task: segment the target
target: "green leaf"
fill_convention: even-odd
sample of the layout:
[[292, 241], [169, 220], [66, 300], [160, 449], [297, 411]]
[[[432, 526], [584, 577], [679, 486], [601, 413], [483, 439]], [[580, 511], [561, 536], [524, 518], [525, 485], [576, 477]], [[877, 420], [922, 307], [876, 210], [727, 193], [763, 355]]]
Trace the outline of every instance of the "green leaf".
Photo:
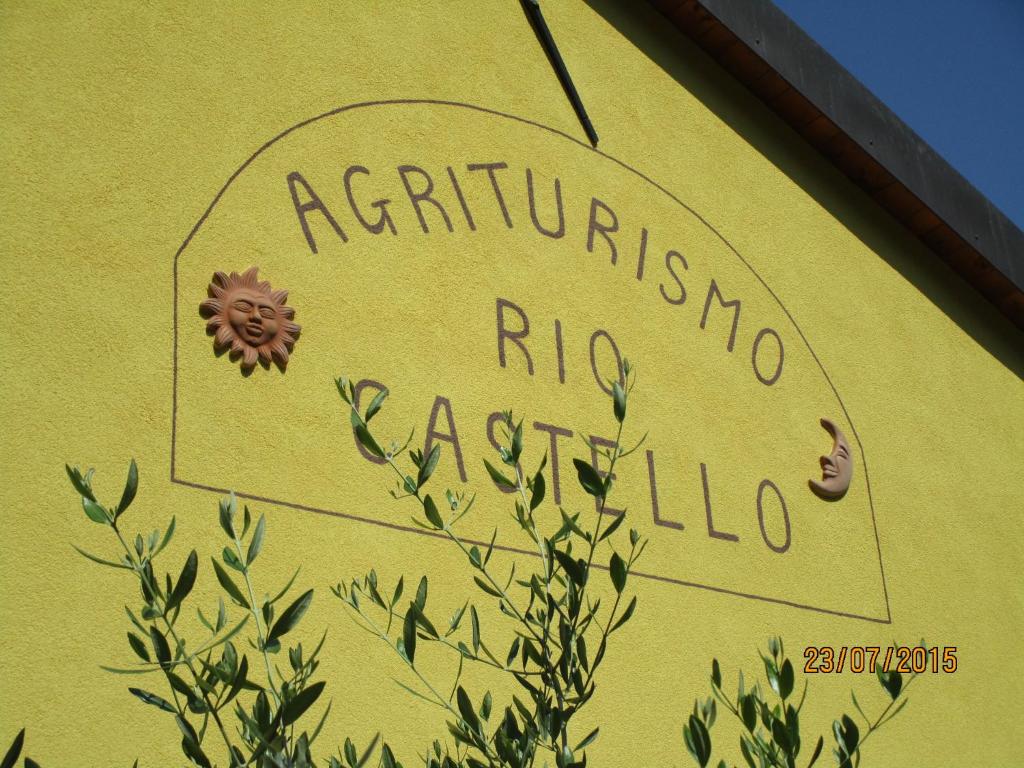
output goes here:
[[126, 482], [121, 499], [116, 509], [115, 517], [119, 516], [126, 511], [135, 498], [138, 485], [138, 471], [135, 459], [131, 459]]
[[177, 711], [171, 703], [159, 696], [141, 689], [131, 687], [127, 690], [144, 702], [167, 712], [176, 713]]
[[247, 681], [248, 665], [247, 657], [243, 656], [239, 664], [238, 670], [234, 677], [230, 688], [227, 695], [218, 705], [218, 710], [235, 698]]
[[754, 695], [750, 694], [743, 697], [739, 704], [741, 716], [743, 722], [748, 731], [752, 733], [757, 724], [757, 710], [756, 701]]
[[261, 515], [255, 529], [247, 551], [246, 564], [249, 565], [253, 563], [261, 551], [265, 535], [266, 527], [265, 516]]
[[362, 445], [373, 454], [381, 458], [385, 456], [384, 452], [380, 447], [374, 438], [363, 423], [359, 423], [354, 426], [355, 433], [357, 438]]
[[192, 762], [204, 768], [211, 768], [211, 763], [200, 747], [199, 738], [191, 724], [178, 714], [175, 719], [177, 724], [183, 735], [181, 746], [184, 753]]
[[300, 565], [284, 587], [276, 595], [276, 596], [269, 601], [272, 604], [276, 604], [290, 589], [298, 575], [301, 569]]
[[219, 500], [219, 519], [221, 527], [229, 537], [233, 539], [235, 537], [233, 525], [233, 518], [237, 509], [237, 502], [233, 492], [232, 492], [227, 499], [223, 499]]
[[231, 548], [225, 546], [222, 551], [222, 560], [229, 566], [240, 573], [245, 571], [245, 566]]
[[217, 579], [221, 586], [232, 600], [245, 609], [250, 609], [250, 605], [237, 586], [219, 563], [215, 559], [211, 558]]
[[478, 576], [474, 576], [474, 580], [478, 587], [486, 593], [495, 597], [501, 598], [501, 593]]
[[168, 599], [165, 609], [165, 613], [168, 613], [181, 604], [191, 591], [195, 583], [197, 574], [198, 560], [196, 551], [192, 550], [187, 559], [172, 593]]
[[124, 564], [106, 560], [96, 557], [72, 544], [72, 547], [83, 556], [92, 561], [102, 565], [117, 568], [131, 570], [131, 568]]
[[846, 748], [847, 754], [851, 755], [856, 751], [859, 741], [859, 730], [855, 722], [848, 716], [844, 714], [842, 717], [842, 723], [843, 727], [842, 732], [843, 743]]
[[602, 497], [605, 493], [604, 482], [598, 473], [590, 463], [577, 458], [574, 458], [573, 463], [577, 471], [578, 481], [582, 488], [589, 494], [596, 497]]
[[507, 490], [515, 489], [516, 483], [510, 480], [485, 459], [484, 460], [485, 467], [493, 482], [499, 486]]
[[434, 472], [438, 463], [440, 457], [441, 449], [440, 443], [437, 443], [432, 447], [430, 452], [421, 465], [418, 472], [416, 487], [421, 487], [427, 482]]
[[174, 534], [176, 526], [176, 517], [172, 515], [172, 519], [158, 547], [151, 553], [151, 557], [155, 557], [161, 551], [166, 547], [171, 540]]
[[632, 616], [635, 611], [637, 603], [637, 598], [634, 596], [626, 609], [620, 618], [619, 618], [611, 629], [609, 633], [613, 632], [626, 623]]
[[530, 509], [532, 513], [542, 502], [545, 496], [546, 484], [543, 474], [539, 471], [534, 477], [530, 502]]
[[91, 469], [83, 476], [78, 467], [73, 468], [66, 464], [65, 467], [67, 474], [73, 486], [80, 496], [96, 501], [95, 495], [91, 489], [91, 478], [93, 471]]
[[822, 736], [819, 736], [819, 738], [813, 753], [810, 761], [807, 766], [807, 768], [811, 768], [814, 764], [818, 758], [822, 751], [824, 742]]
[[418, 586], [415, 601], [416, 605], [419, 610], [424, 610], [427, 599], [428, 591], [428, 581], [426, 576], [422, 576]]
[[741, 734], [740, 741], [741, 753], [750, 768], [757, 768], [757, 766], [749, 748], [747, 739]]
[[[368, 762], [380, 739], [380, 735], [378, 732], [361, 756], [356, 762], [355, 768], [363, 768]], [[387, 749], [386, 744], [384, 749]]]
[[[24, 743], [25, 729], [23, 728], [14, 739], [5, 756], [0, 764], [0, 768], [13, 768], [21, 752]], [[68, 471], [70, 476], [70, 468]]]
[[492, 533], [492, 536], [490, 540], [484, 555], [483, 561], [485, 565], [489, 562], [490, 558], [493, 553], [497, 534], [497, 528], [495, 528]]
[[392, 597], [390, 602], [390, 606], [393, 607], [396, 605], [402, 594], [404, 590], [404, 577], [400, 577], [395, 589]]
[[625, 562], [617, 553], [613, 552], [610, 562], [609, 569], [614, 587], [617, 593], [621, 593], [625, 586], [627, 578], [627, 571]]
[[127, 635], [129, 643], [134, 652], [145, 662], [150, 662], [151, 660], [148, 650], [143, 640], [133, 633], [128, 631]]
[[599, 733], [599, 727], [593, 729], [579, 744], [577, 744], [573, 751], [575, 752], [583, 749], [595, 741]]
[[721, 688], [721, 680], [722, 682], [720, 667], [719, 663], [716, 658], [713, 658], [712, 669], [712, 674], [711, 678], [712, 682], [717, 688]]
[[899, 695], [903, 685], [901, 674], [895, 670], [884, 672], [880, 663], [876, 663], [876, 674], [881, 684], [889, 694], [894, 701]]
[[424, 513], [428, 521], [438, 529], [442, 529], [444, 524], [437, 507], [431, 496], [427, 494], [423, 503]]
[[573, 582], [579, 586], [582, 586], [584, 579], [584, 571], [580, 564], [568, 554], [558, 549], [552, 549], [553, 553], [558, 562]]
[[439, 634], [436, 629], [427, 617], [421, 610], [417, 608], [416, 619], [418, 626], [424, 631], [435, 638], [439, 638]]
[[619, 382], [615, 381], [612, 386], [613, 406], [613, 411], [616, 419], [620, 424], [624, 421], [626, 413], [626, 394]]
[[514, 465], [518, 460], [522, 453], [523, 447], [523, 434], [522, 421], [517, 426], [513, 433], [511, 443], [511, 450], [512, 464]]
[[446, 633], [446, 637], [457, 630], [468, 606], [468, 601], [454, 613], [450, 621], [448, 630]]
[[151, 626], [149, 631], [150, 639], [155, 651], [158, 662], [163, 666], [167, 664], [171, 661], [171, 654], [169, 646], [165, 637], [159, 632], [155, 626]]
[[345, 402], [351, 404], [351, 400], [348, 391], [349, 381], [347, 377], [342, 376], [335, 379], [336, 387], [340, 395]]
[[772, 737], [775, 742], [787, 755], [792, 754], [793, 748], [787, 731], [783, 722], [779, 719], [773, 718], [771, 727]]
[[365, 415], [365, 422], [369, 423], [372, 418], [379, 412], [385, 400], [389, 394], [389, 390], [386, 387], [377, 393], [367, 408]]
[[480, 731], [480, 721], [473, 707], [470, 699], [464, 688], [460, 685], [457, 690], [457, 705], [460, 713], [463, 719], [472, 730], [476, 731]]
[[297, 721], [315, 702], [321, 694], [325, 686], [324, 682], [320, 681], [304, 689], [283, 707], [282, 714], [282, 726], [286, 727]]
[[475, 606], [470, 606], [472, 637], [472, 642], [474, 653], [478, 654], [481, 642], [480, 637], [480, 627], [479, 618]]
[[781, 667], [779, 678], [779, 693], [782, 699], [786, 699], [793, 691], [795, 680], [793, 667], [789, 659], [786, 659]]
[[898, 715], [902, 710], [909, 702], [909, 698], [904, 698], [895, 708], [879, 725], [883, 725], [887, 723]]
[[764, 664], [767, 678], [770, 686], [775, 693], [780, 693], [779, 674], [778, 670], [774, 661], [767, 657], [762, 657]]
[[711, 747], [710, 738], [705, 726], [695, 715], [689, 715], [688, 726], [684, 726], [684, 740], [688, 750], [702, 768], [707, 765], [710, 759]]
[[403, 626], [403, 646], [406, 657], [410, 664], [414, 663], [416, 644], [416, 622], [417, 606], [412, 602], [406, 613]]
[[267, 637], [267, 644], [269, 645], [295, 627], [308, 609], [313, 597], [314, 590], [310, 589], [294, 601], [289, 607], [284, 610], [271, 629]]
[[598, 541], [603, 541], [613, 534], [624, 521], [627, 513], [623, 512], [617, 515], [613, 521], [609, 525], [601, 534]]
[[166, 674], [169, 684], [186, 698], [191, 706], [198, 701], [198, 697], [191, 687], [174, 672], [167, 671]]
[[83, 508], [88, 518], [94, 522], [104, 524], [110, 524], [110, 517], [104, 508], [96, 502], [83, 496], [82, 501]]

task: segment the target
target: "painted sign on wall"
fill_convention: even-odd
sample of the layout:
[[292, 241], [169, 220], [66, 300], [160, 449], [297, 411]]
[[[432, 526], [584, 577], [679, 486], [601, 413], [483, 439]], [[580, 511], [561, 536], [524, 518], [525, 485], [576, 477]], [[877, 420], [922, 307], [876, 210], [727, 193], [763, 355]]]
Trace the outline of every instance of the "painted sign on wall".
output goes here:
[[[494, 450], [496, 423], [503, 408], [525, 415], [535, 456], [548, 452], [555, 502], [576, 509], [589, 501], [565, 480], [572, 456], [588, 455], [582, 436], [597, 444], [611, 439], [606, 396], [627, 355], [640, 371], [633, 422], [650, 436], [620, 472], [617, 502], [656, 544], [643, 565], [650, 578], [874, 621], [890, 620], [865, 452], [836, 386], [782, 299], [756, 272], [757, 254], [739, 254], [725, 234], [649, 175], [543, 125], [458, 103], [406, 101], [357, 105], [305, 121], [269, 141], [230, 178], [175, 258], [175, 347], [172, 481], [423, 533], [392, 507], [351, 508], [356, 488], [380, 485], [369, 454], [360, 455], [332, 386], [333, 376], [348, 374], [367, 398], [386, 385], [394, 394], [383, 424], [398, 440], [415, 423], [418, 442], [443, 444], [442, 477], [451, 484], [490, 485], [481, 460]], [[275, 290], [284, 288], [302, 334], [280, 355], [251, 353], [210, 327], [222, 356], [214, 356], [203, 326], [216, 312], [208, 288], [216, 272], [241, 276], [254, 265]], [[480, 511], [470, 525], [480, 540], [507, 521]], [[260, 319], [241, 319], [235, 340], [265, 335]], [[836, 492], [846, 468], [854, 469], [848, 493]], [[865, 594], [863, 573], [876, 573], [877, 588]], [[818, 424], [823, 416], [838, 435], [834, 443]]]

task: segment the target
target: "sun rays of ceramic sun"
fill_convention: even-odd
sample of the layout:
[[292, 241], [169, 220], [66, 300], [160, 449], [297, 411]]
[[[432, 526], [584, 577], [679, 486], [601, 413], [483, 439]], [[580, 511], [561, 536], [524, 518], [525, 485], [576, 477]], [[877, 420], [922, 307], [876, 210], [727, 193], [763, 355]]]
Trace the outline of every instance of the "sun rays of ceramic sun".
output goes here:
[[213, 335], [215, 349], [219, 354], [229, 350], [232, 362], [240, 359], [242, 370], [252, 370], [258, 361], [267, 368], [272, 361], [284, 370], [302, 326], [294, 323], [295, 310], [286, 305], [288, 294], [286, 290], [272, 290], [270, 282], [257, 280], [258, 267], [253, 266], [241, 274], [232, 271], [229, 275], [219, 271], [214, 274], [208, 289], [209, 297], [200, 304], [200, 315], [207, 319], [207, 332]]

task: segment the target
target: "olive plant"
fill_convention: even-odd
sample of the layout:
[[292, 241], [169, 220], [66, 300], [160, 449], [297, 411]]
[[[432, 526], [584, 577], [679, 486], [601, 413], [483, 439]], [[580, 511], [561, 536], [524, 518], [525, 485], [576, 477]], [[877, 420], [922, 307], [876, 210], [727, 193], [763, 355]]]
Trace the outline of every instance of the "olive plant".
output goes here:
[[[312, 749], [330, 710], [330, 704], [311, 731], [304, 723], [309, 710], [322, 694], [326, 683], [314, 680], [325, 638], [309, 652], [299, 642], [287, 649], [287, 664], [281, 660], [283, 644], [307, 612], [314, 596], [311, 588], [280, 609], [296, 580], [299, 570], [274, 597], [259, 594], [254, 579], [254, 566], [264, 546], [268, 526], [264, 515], [255, 521], [247, 506], [240, 516], [235, 495], [219, 501], [219, 521], [227, 544], [212, 562], [212, 570], [223, 593], [213, 610], [194, 609], [197, 622], [203, 628], [198, 636], [189, 636], [182, 618], [199, 573], [200, 557], [193, 548], [176, 577], [169, 573], [160, 578], [155, 565], [176, 532], [174, 516], [164, 530], [130, 536], [123, 531], [124, 515], [136, 497], [139, 475], [135, 461], [131, 462], [121, 500], [114, 507], [101, 505], [92, 487], [93, 472], [65, 467], [88, 519], [109, 529], [117, 545], [116, 554], [100, 557], [75, 547], [85, 557], [99, 565], [128, 573], [139, 585], [138, 607], [124, 609], [130, 624], [126, 641], [136, 660], [133, 665], [103, 668], [118, 674], [153, 678], [153, 685], [128, 687], [128, 691], [142, 702], [172, 717], [182, 735], [181, 749], [191, 764], [211, 768], [217, 751], [225, 756], [230, 767], [253, 766], [260, 768], [306, 768], [314, 764]], [[329, 758], [331, 768], [358, 768], [367, 762], [375, 744], [360, 755], [349, 740], [343, 752]], [[246, 637], [248, 648], [237, 642]]]
[[[353, 431], [363, 447], [384, 462], [398, 477], [393, 496], [410, 500], [418, 509], [416, 524], [448, 540], [462, 554], [480, 599], [467, 601], [443, 623], [427, 609], [428, 579], [423, 576], [413, 598], [403, 605], [404, 580], [387, 590], [374, 572], [333, 589], [359, 625], [388, 645], [407, 665], [416, 681], [405, 690], [444, 710], [453, 743], [436, 741], [423, 757], [427, 768], [527, 768], [537, 761], [562, 768], [581, 768], [586, 765], [586, 749], [598, 736], [599, 728], [580, 734], [576, 718], [595, 693], [595, 675], [604, 660], [611, 635], [633, 616], [638, 601], [626, 591], [628, 576], [647, 543], [634, 528], [624, 543], [617, 534], [625, 520], [625, 513], [614, 516], [606, 510], [618, 462], [639, 447], [643, 440], [627, 450], [621, 448], [629, 395], [636, 377], [626, 360], [623, 382], [610, 382], [617, 433], [612, 447], [586, 443], [605, 462], [603, 470], [582, 459], [573, 459], [578, 483], [597, 502], [589, 515], [561, 508], [547, 511], [546, 454], [527, 475], [523, 420], [515, 421], [511, 412], [503, 412], [502, 439], [495, 464], [483, 461], [490, 479], [506, 492], [515, 492], [511, 518], [538, 557], [514, 563], [506, 574], [492, 563], [498, 529], [486, 545], [471, 543], [460, 532], [460, 523], [472, 508], [476, 497], [450, 490], [431, 493], [426, 490], [441, 457], [439, 444], [426, 453], [392, 443], [385, 449], [369, 426], [389, 393], [383, 389], [361, 413], [357, 406], [355, 386], [348, 378], [337, 379], [337, 389], [350, 412]], [[462, 677], [466, 661], [504, 672], [517, 694], [497, 707], [490, 691], [472, 693], [473, 685]], [[437, 645], [458, 659], [453, 681], [443, 687], [422, 670], [416, 650], [422, 642]], [[492, 619], [508, 622], [514, 634], [506, 651], [498, 650], [487, 625]], [[610, 574], [607, 590], [595, 589], [600, 567]]]
[[[716, 699], [740, 724], [739, 750], [749, 768], [796, 768], [803, 743], [800, 728], [800, 713], [805, 703], [808, 685], [806, 679], [799, 700], [795, 700], [796, 679], [793, 664], [786, 656], [782, 639], [776, 636], [768, 641], [768, 654], [760, 653], [770, 694], [757, 683], [746, 691], [743, 672], [739, 671], [737, 695], [734, 700], [724, 691], [719, 660], [713, 659], [710, 679], [712, 696], [696, 702], [683, 731], [684, 743], [691, 756], [703, 768], [712, 761], [711, 730], [717, 715]], [[884, 671], [881, 664], [876, 664], [875, 673], [878, 681], [889, 698], [888, 704], [876, 718], [869, 718], [852, 692], [850, 700], [865, 724], [860, 727], [855, 719], [845, 714], [833, 722], [832, 734], [835, 742], [833, 755], [839, 768], [854, 768], [860, 764], [862, 747], [872, 734], [895, 717], [907, 703], [906, 691], [918, 674], [912, 673], [906, 678], [897, 670]], [[822, 754], [825, 737], [819, 736], [807, 762], [800, 764], [811, 768]], [[726, 768], [725, 759], [718, 761], [718, 768]]]
[[[0, 762], [0, 768], [14, 768], [20, 756], [24, 746], [25, 732], [24, 727], [17, 735]], [[41, 768], [37, 762], [26, 756], [23, 763], [24, 768]]]

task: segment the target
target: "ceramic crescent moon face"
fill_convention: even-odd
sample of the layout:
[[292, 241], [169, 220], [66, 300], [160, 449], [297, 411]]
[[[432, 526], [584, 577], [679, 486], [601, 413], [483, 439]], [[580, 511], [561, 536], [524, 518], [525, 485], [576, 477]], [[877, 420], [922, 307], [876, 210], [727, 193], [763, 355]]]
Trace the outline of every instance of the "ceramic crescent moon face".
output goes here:
[[832, 436], [834, 441], [832, 451], [829, 455], [820, 457], [820, 463], [822, 470], [822, 481], [811, 479], [809, 483], [813, 491], [823, 498], [830, 499], [837, 499], [842, 497], [848, 490], [852, 477], [852, 461], [850, 447], [845, 436], [835, 423], [828, 419], [821, 419], [820, 423]]

